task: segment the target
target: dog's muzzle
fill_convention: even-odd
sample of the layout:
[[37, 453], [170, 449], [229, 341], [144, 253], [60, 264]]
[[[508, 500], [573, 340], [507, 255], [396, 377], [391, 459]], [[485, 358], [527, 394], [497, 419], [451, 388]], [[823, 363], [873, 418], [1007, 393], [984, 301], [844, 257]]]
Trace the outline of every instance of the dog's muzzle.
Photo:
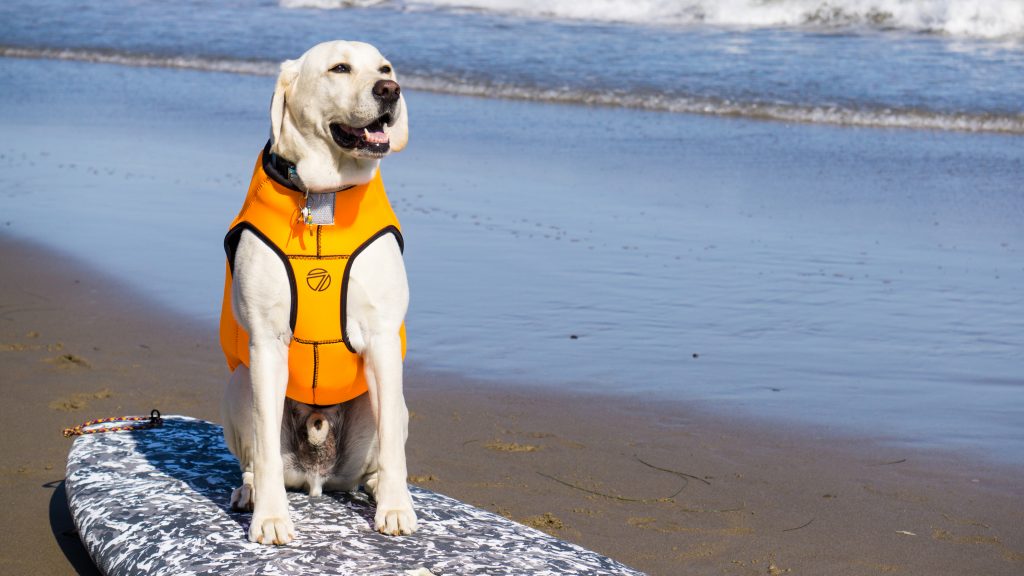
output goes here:
[[384, 127], [394, 125], [394, 110], [401, 95], [401, 88], [397, 82], [390, 80], [380, 80], [373, 85], [372, 92], [373, 96], [382, 112], [381, 116], [366, 126], [360, 127], [353, 127], [338, 123], [330, 124], [331, 135], [337, 145], [346, 149], [366, 152], [373, 156], [383, 156], [390, 151], [390, 139]]

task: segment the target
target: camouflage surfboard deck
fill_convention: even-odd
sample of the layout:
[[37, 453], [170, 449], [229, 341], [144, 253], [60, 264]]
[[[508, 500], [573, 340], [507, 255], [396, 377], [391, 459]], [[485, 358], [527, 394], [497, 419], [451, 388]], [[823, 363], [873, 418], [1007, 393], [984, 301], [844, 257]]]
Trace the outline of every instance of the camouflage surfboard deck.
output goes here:
[[287, 546], [269, 547], [248, 542], [246, 536], [251, 514], [230, 511], [230, 493], [241, 482], [237, 461], [226, 448], [219, 425], [186, 417], [165, 417], [163, 426], [152, 430], [96, 434], [77, 437], [69, 454], [66, 481], [69, 507], [83, 543], [99, 569], [107, 576], [173, 574], [264, 575], [402, 575], [413, 573], [443, 575], [568, 575], [641, 574], [608, 558], [443, 495], [411, 486], [411, 491], [419, 521], [417, 534], [399, 537], [383, 536], [373, 529], [374, 503], [365, 494], [327, 493], [315, 499], [294, 491], [288, 493], [297, 539]]

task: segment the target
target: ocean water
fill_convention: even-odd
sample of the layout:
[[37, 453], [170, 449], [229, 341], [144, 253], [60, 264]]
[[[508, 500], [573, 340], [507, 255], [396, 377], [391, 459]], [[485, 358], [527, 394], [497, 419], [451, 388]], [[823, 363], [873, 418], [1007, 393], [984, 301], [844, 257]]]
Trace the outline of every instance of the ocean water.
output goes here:
[[393, 60], [409, 97], [413, 132], [410, 148], [384, 162], [390, 195], [403, 223], [414, 298], [409, 318], [411, 363], [482, 379], [699, 402], [742, 419], [745, 414], [867, 433], [907, 444], [960, 448], [1019, 465], [1024, 458], [1024, 2], [929, 0], [594, 2], [323, 2], [69, 3], [8, 1], [0, 7], [0, 167], [0, 231], [49, 243], [123, 278], [172, 308], [212, 323], [220, 309], [223, 229], [236, 211], [255, 157], [267, 134], [266, 111], [277, 63], [322, 40], [341, 37], [371, 41]]
[[278, 61], [296, 56], [317, 41], [340, 38], [369, 40], [390, 56], [407, 87], [449, 93], [831, 124], [1024, 133], [1024, 2], [1017, 0], [608, 0], [593, 2], [517, 0], [422, 0], [418, 1], [294, 0], [275, 2], [216, 2], [209, 0], [170, 3], [117, 0], [83, 5], [65, 0], [9, 0], [0, 7], [0, 55], [78, 59], [144, 66], [170, 66], [274, 75]]

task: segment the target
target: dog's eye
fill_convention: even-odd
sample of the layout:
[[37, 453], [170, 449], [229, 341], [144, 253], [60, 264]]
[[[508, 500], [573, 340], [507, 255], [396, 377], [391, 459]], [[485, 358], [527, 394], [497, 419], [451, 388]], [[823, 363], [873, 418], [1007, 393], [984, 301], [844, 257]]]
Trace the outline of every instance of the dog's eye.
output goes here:
[[392, 70], [391, 66], [385, 65], [386, 66], [382, 66], [379, 70], [380, 73], [385, 74], [389, 74], [393, 71]]
[[330, 72], [337, 73], [350, 73], [351, 69], [350, 65], [343, 63], [337, 65], [330, 69]]

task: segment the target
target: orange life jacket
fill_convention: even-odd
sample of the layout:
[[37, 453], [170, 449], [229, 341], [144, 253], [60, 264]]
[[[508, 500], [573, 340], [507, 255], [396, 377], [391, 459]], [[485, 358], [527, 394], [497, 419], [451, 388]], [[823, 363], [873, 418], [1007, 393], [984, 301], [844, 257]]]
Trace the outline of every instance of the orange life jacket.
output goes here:
[[[401, 248], [402, 240], [398, 221], [388, 201], [379, 172], [371, 182], [335, 193], [334, 225], [308, 225], [301, 220], [301, 209], [306, 206], [304, 193], [281, 184], [268, 176], [264, 166], [270, 156], [267, 149], [256, 164], [246, 199], [225, 238], [225, 247], [228, 258], [220, 327], [220, 341], [230, 369], [234, 371], [240, 363], [249, 366], [249, 336], [234, 317], [231, 302], [234, 255], [242, 230], [250, 230], [281, 258], [288, 275], [292, 298], [290, 320], [293, 335], [288, 352], [288, 397], [307, 404], [328, 405], [349, 401], [368, 390], [362, 358], [352, 349], [345, 330], [347, 287], [352, 263], [358, 254], [373, 241], [385, 234], [394, 234]], [[405, 325], [400, 330], [403, 359], [406, 351]]]

